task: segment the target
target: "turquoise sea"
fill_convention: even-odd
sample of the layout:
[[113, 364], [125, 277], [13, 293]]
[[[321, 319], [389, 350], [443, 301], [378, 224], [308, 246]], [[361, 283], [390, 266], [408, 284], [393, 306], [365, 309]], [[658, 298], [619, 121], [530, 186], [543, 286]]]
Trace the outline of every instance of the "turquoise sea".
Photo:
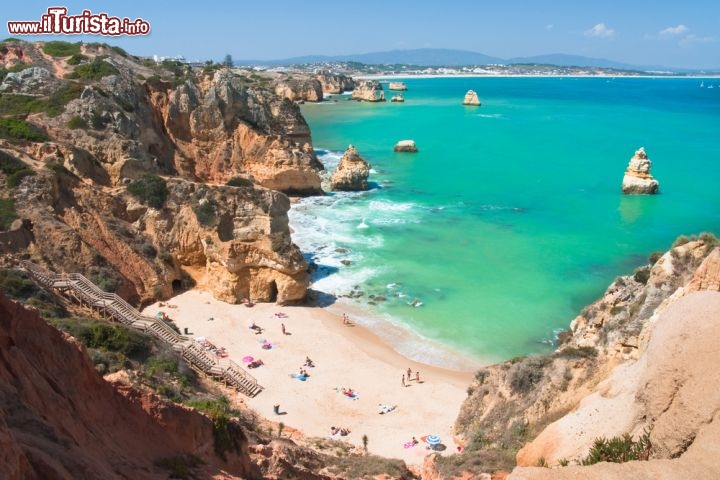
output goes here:
[[[306, 199], [294, 206], [290, 214], [294, 240], [318, 267], [313, 288], [337, 295], [363, 291], [358, 303], [367, 308], [367, 318], [358, 319], [379, 332], [401, 329], [412, 334], [395, 346], [402, 353], [422, 361], [452, 366], [449, 357], [436, 347], [485, 362], [552, 350], [552, 340], [585, 306], [599, 297], [616, 276], [631, 273], [655, 251], [666, 251], [677, 236], [709, 231], [720, 235], [720, 79], [616, 78], [406, 78], [405, 104], [371, 104], [351, 102], [342, 94], [321, 103], [302, 106], [321, 160], [330, 173], [349, 143], [374, 167], [370, 179], [376, 188], [364, 193], [342, 193]], [[622, 196], [620, 189], [623, 173], [635, 150], [643, 145], [653, 163], [652, 174], [660, 181], [660, 196]], [[419, 154], [393, 154], [393, 145], [400, 139], [415, 139]], [[474, 88], [483, 102], [480, 108], [461, 105], [466, 90]], [[387, 299], [369, 303], [371, 295]]]

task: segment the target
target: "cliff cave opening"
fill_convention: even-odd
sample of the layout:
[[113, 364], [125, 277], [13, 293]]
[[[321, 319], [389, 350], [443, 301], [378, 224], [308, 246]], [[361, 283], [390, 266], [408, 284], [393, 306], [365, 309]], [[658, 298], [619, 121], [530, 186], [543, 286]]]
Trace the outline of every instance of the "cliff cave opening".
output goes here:
[[268, 288], [269, 294], [269, 302], [276, 302], [277, 300], [278, 289], [275, 281], [273, 281], [269, 284]]
[[184, 289], [183, 287], [183, 283], [181, 279], [176, 279], [174, 280], [173, 280], [171, 285], [172, 285], [173, 294], [175, 295], [181, 293]]

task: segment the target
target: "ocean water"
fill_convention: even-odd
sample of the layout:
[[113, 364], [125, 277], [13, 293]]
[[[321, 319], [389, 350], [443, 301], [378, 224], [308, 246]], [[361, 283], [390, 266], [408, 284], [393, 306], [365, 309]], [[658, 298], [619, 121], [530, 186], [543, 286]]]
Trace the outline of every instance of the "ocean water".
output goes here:
[[[293, 239], [318, 268], [314, 274], [314, 288], [334, 295], [363, 294], [356, 301], [368, 314], [361, 319], [379, 333], [401, 330], [409, 334], [395, 347], [406, 355], [432, 364], [451, 365], [449, 352], [486, 362], [551, 350], [555, 333], [566, 328], [583, 307], [599, 297], [615, 277], [644, 264], [652, 252], [666, 250], [677, 236], [708, 231], [720, 235], [720, 79], [677, 79], [647, 78], [433, 78], [406, 80], [405, 104], [370, 104], [347, 101], [347, 96], [334, 96], [327, 102], [302, 106], [321, 160], [331, 173], [348, 144], [353, 144], [373, 168], [370, 179], [374, 187], [370, 192], [333, 194], [305, 199], [290, 210]], [[620, 189], [623, 173], [635, 150], [644, 145], [662, 192], [656, 196], [622, 196]], [[395, 154], [392, 147], [400, 139], [415, 139], [420, 151], [416, 154]], [[461, 105], [466, 90], [475, 89], [484, 104], [480, 108]]]

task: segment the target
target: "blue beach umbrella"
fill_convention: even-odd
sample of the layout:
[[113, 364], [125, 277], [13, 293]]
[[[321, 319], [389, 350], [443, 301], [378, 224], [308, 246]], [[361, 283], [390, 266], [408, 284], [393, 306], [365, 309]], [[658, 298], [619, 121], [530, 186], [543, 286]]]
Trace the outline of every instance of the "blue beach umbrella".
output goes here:
[[435, 435], [428, 435], [426, 438], [426, 443], [432, 446], [437, 445], [441, 443], [441, 439], [439, 436]]

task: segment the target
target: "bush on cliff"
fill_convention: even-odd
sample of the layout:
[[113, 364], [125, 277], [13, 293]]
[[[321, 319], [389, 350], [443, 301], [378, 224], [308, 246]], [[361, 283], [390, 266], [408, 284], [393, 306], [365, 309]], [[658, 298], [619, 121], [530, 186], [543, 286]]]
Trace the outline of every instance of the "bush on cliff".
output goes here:
[[127, 190], [131, 195], [141, 202], [153, 208], [158, 209], [162, 208], [169, 194], [165, 180], [158, 176], [153, 174], [145, 174], [141, 177], [128, 185]]
[[115, 67], [105, 60], [105, 57], [97, 56], [92, 62], [76, 66], [74, 71], [65, 75], [65, 78], [74, 79], [98, 80], [106, 76], [115, 75], [120, 72]]
[[207, 415], [213, 420], [213, 426], [214, 448], [215, 452], [221, 459], [226, 460], [226, 453], [232, 451], [239, 452], [241, 439], [244, 435], [239, 425], [232, 420], [231, 417], [238, 416], [240, 412], [231, 408], [229, 400], [226, 397], [222, 396], [216, 399], [193, 402], [189, 404]]
[[73, 43], [62, 41], [51, 41], [44, 44], [43, 49], [44, 53], [51, 56], [56, 57], [63, 57], [75, 55], [80, 53], [81, 45], [80, 43]]
[[599, 438], [595, 440], [587, 457], [582, 461], [582, 465], [592, 465], [601, 462], [606, 462], [621, 463], [638, 460], [648, 460], [652, 451], [652, 446], [650, 440], [650, 431], [646, 429], [637, 441], [633, 441], [630, 435], [626, 434], [621, 437], [615, 437], [611, 439]]
[[6, 176], [6, 185], [10, 188], [16, 187], [24, 177], [34, 175], [35, 172], [24, 163], [13, 156], [3, 151], [0, 151], [0, 169]]
[[0, 118], [0, 138], [23, 140], [34, 142], [41, 142], [47, 140], [48, 138], [45, 134], [39, 131], [31, 124], [23, 120], [11, 118]]

